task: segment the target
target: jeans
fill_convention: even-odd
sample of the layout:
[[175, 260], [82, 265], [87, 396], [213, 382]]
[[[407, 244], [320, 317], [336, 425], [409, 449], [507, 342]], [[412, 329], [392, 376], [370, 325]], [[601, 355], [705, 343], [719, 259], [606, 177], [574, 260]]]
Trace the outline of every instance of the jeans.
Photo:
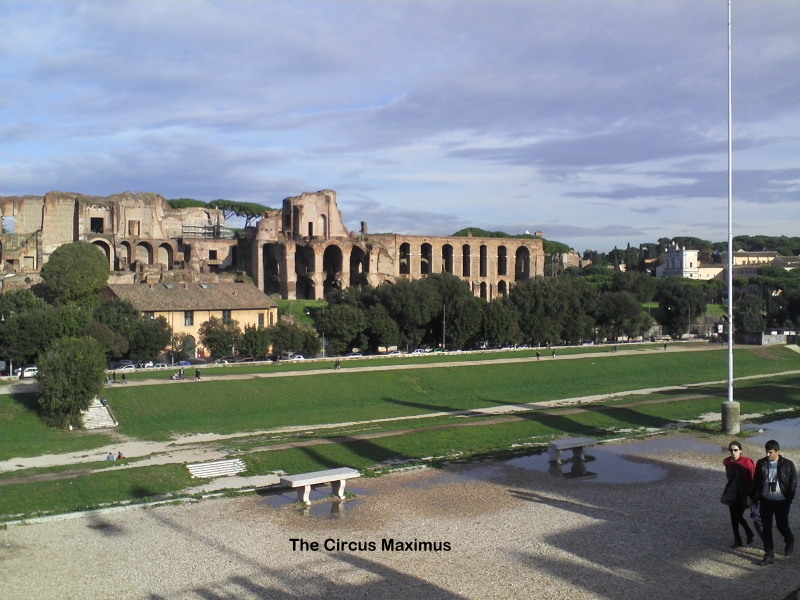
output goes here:
[[760, 510], [763, 526], [763, 536], [765, 554], [771, 556], [774, 554], [774, 547], [772, 525], [774, 516], [776, 527], [783, 537], [787, 547], [792, 548], [794, 544], [794, 537], [789, 527], [788, 521], [790, 506], [789, 501], [777, 501], [762, 498], [759, 503]]

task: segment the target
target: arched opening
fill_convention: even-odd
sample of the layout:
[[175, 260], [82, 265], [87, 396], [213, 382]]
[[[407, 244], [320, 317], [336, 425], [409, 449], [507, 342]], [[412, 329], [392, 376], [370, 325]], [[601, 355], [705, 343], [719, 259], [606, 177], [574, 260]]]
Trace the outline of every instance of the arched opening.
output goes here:
[[173, 249], [170, 244], [162, 243], [158, 249], [158, 260], [155, 262], [165, 265], [168, 270], [172, 270], [174, 264], [173, 253]]
[[410, 244], [406, 242], [400, 245], [399, 260], [399, 274], [404, 275], [410, 274], [410, 265], [411, 257]]
[[313, 249], [307, 246], [297, 246], [295, 252], [295, 271], [298, 277], [312, 275], [315, 271], [315, 255]]
[[453, 253], [453, 249], [452, 245], [448, 244], [444, 244], [442, 247], [442, 271], [453, 274], [454, 266]]
[[324, 239], [328, 239], [329, 236], [327, 215], [320, 215], [319, 220], [319, 228], [318, 235], [321, 235]]
[[507, 250], [506, 246], [498, 246], [498, 255], [497, 272], [498, 276], [507, 276]]
[[498, 284], [498, 293], [500, 296], [507, 297], [508, 292], [507, 285], [505, 281], [499, 281]]
[[471, 277], [471, 247], [467, 244], [462, 245], [462, 277]]
[[128, 269], [133, 261], [133, 250], [131, 244], [127, 242], [121, 242], [116, 259], [116, 266], [117, 270], [123, 270]]
[[480, 277], [488, 277], [488, 249], [486, 245], [481, 245], [479, 249], [479, 267]]
[[351, 249], [350, 258], [350, 280], [349, 285], [354, 286], [361, 286], [367, 284], [367, 275], [369, 268], [369, 256], [364, 250], [355, 246]]
[[323, 296], [333, 289], [344, 289], [342, 276], [343, 264], [343, 257], [341, 249], [335, 245], [331, 245], [326, 248], [323, 257], [323, 268], [325, 275], [325, 279], [323, 285]]
[[263, 289], [266, 294], [281, 294], [281, 282], [283, 249], [282, 245], [269, 243], [264, 245], [262, 249], [263, 265]]
[[515, 265], [515, 281], [525, 280], [530, 278], [530, 252], [527, 247], [521, 246], [516, 250]]
[[149, 265], [153, 263], [153, 253], [152, 248], [149, 244], [144, 242], [140, 242], [136, 247], [136, 261]]
[[421, 247], [420, 274], [427, 275], [432, 273], [432, 262], [433, 258], [432, 253], [432, 247], [430, 243], [423, 243]]
[[108, 243], [104, 240], [96, 240], [92, 242], [92, 245], [99, 249], [103, 254], [107, 261], [111, 270], [113, 267], [113, 256], [111, 248]]
[[485, 299], [483, 300], [488, 300], [488, 295], [487, 286], [486, 282], [481, 282], [480, 285], [480, 298]]

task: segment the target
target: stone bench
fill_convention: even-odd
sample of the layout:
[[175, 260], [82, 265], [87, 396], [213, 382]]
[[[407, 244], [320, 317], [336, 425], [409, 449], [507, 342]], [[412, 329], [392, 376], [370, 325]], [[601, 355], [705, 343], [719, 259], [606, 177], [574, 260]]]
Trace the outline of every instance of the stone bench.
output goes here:
[[244, 462], [240, 459], [232, 459], [228, 460], [224, 460], [201, 463], [187, 464], [187, 467], [193, 478], [210, 478], [235, 475], [246, 470]]
[[298, 502], [308, 504], [311, 487], [317, 485], [331, 483], [333, 495], [344, 500], [344, 491], [347, 479], [359, 477], [360, 473], [358, 470], [347, 467], [280, 477], [280, 483], [291, 488], [297, 488]]
[[575, 438], [567, 438], [550, 441], [549, 450], [550, 462], [560, 465], [564, 463], [563, 456], [564, 451], [571, 449], [573, 454], [573, 460], [586, 461], [585, 449], [597, 444], [596, 438], [580, 437]]

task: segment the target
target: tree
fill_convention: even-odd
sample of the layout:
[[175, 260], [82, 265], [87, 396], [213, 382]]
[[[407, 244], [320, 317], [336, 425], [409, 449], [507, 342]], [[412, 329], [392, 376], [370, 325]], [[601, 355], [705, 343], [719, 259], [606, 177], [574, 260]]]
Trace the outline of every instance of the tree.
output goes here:
[[297, 325], [286, 322], [281, 322], [268, 329], [273, 342], [273, 351], [279, 354], [286, 353], [293, 353], [302, 354], [311, 357], [316, 356], [320, 350], [320, 343], [315, 331], [309, 327], [302, 325]]
[[78, 338], [67, 337], [55, 341], [50, 348], [39, 356], [38, 362], [39, 372], [37, 377], [40, 392], [39, 403], [42, 410], [53, 423], [59, 426], [81, 426], [81, 411], [88, 408], [93, 397], [102, 390], [105, 379], [105, 354], [101, 345], [96, 339], [90, 337]]
[[350, 352], [355, 347], [360, 347], [368, 341], [365, 334], [366, 320], [363, 310], [347, 304], [330, 305], [326, 310], [319, 312], [315, 328], [320, 332], [324, 332], [326, 341], [326, 351], [334, 355]]
[[400, 339], [400, 330], [398, 324], [391, 316], [385, 306], [381, 305], [376, 305], [367, 309], [366, 318], [367, 324], [366, 331], [369, 341], [369, 347], [372, 352], [377, 352], [379, 347], [398, 346]]
[[245, 327], [241, 342], [241, 352], [247, 356], [255, 357], [256, 356], [263, 356], [268, 354], [271, 343], [271, 337], [268, 329], [254, 325], [248, 324]]
[[125, 355], [129, 349], [129, 345], [127, 339], [121, 334], [114, 331], [106, 325], [95, 321], [86, 326], [80, 333], [80, 337], [90, 337], [95, 339], [100, 343], [104, 350], [107, 358], [117, 359]]
[[755, 294], [747, 294], [740, 300], [735, 309], [734, 314], [735, 331], [746, 332], [755, 332], [762, 331], [766, 326], [766, 320], [764, 312], [764, 302], [761, 297]]
[[129, 340], [129, 357], [135, 360], [141, 360], [152, 359], [158, 356], [170, 343], [172, 336], [172, 330], [168, 322], [165, 317], [160, 316], [154, 319], [142, 317], [137, 321], [137, 326]]
[[46, 292], [55, 301], [61, 303], [73, 302], [81, 304], [96, 304], [99, 300], [99, 293], [106, 285], [109, 274], [109, 266], [107, 258], [98, 248], [88, 242], [78, 241], [59, 246], [50, 256], [49, 260], [42, 267], [40, 272]]
[[647, 327], [649, 319], [637, 299], [632, 293], [624, 291], [601, 294], [597, 306], [597, 323], [603, 335], [608, 338], [615, 341], [621, 335], [634, 337], [642, 334]]
[[657, 295], [663, 321], [662, 325], [675, 337], [679, 337], [686, 333], [695, 319], [705, 312], [705, 292], [702, 286], [680, 278], [670, 277], [661, 281]]
[[502, 346], [516, 344], [521, 341], [521, 332], [519, 326], [519, 315], [515, 307], [505, 299], [498, 299], [483, 305], [483, 316], [481, 328], [481, 338], [493, 344]]
[[226, 219], [230, 219], [234, 215], [245, 218], [245, 228], [249, 227], [254, 220], [263, 216], [266, 211], [273, 210], [269, 207], [254, 203], [241, 202], [223, 199], [217, 199], [208, 204], [209, 207], [221, 209]]
[[242, 334], [237, 321], [231, 321], [225, 324], [220, 318], [212, 316], [209, 320], [200, 325], [199, 332], [201, 342], [209, 351], [212, 358], [219, 358], [231, 355], [235, 348], [241, 347]]

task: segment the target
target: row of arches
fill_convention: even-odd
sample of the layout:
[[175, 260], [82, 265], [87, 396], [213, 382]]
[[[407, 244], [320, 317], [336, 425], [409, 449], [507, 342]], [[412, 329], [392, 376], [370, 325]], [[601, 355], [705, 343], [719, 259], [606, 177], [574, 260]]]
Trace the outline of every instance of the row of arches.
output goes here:
[[146, 265], [157, 264], [165, 265], [168, 270], [174, 269], [176, 250], [170, 242], [155, 244], [145, 241], [140, 241], [135, 244], [127, 241], [120, 242], [117, 248], [104, 239], [97, 239], [90, 242], [106, 256], [111, 270], [123, 270], [136, 261]]
[[[477, 249], [477, 265], [473, 264], [473, 245], [463, 244], [459, 250], [451, 244], [442, 244], [439, 263], [441, 268], [437, 271], [450, 273], [464, 278], [475, 277], [483, 278], [496, 276], [501, 277], [509, 276], [509, 266], [513, 268], [514, 280], [526, 279], [530, 277], [531, 257], [530, 249], [524, 246], [518, 246], [513, 255], [513, 266], [509, 264], [509, 249], [503, 244], [496, 248], [497, 254], [492, 254], [489, 246], [482, 244]], [[434, 253], [433, 245], [429, 243], [422, 243], [415, 254], [410, 242], [404, 242], [399, 247], [399, 274], [404, 275], [427, 275], [435, 272]]]
[[[399, 252], [395, 260], [384, 261], [383, 254], [374, 256], [371, 246], [330, 244], [301, 244], [269, 243], [262, 246], [260, 260], [263, 267], [263, 290], [268, 294], [278, 294], [286, 298], [309, 299], [321, 299], [332, 289], [342, 289], [383, 280], [392, 281], [398, 276], [412, 279], [438, 272], [447, 272], [470, 282], [475, 295], [489, 300], [499, 295], [506, 295], [512, 282], [530, 278], [532, 274], [532, 250], [521, 244], [515, 248], [504, 245], [497, 246], [464, 244], [459, 246], [447, 243], [436, 249], [431, 243], [423, 243], [415, 248], [408, 241], [399, 245]], [[382, 267], [377, 267], [379, 259]]]

